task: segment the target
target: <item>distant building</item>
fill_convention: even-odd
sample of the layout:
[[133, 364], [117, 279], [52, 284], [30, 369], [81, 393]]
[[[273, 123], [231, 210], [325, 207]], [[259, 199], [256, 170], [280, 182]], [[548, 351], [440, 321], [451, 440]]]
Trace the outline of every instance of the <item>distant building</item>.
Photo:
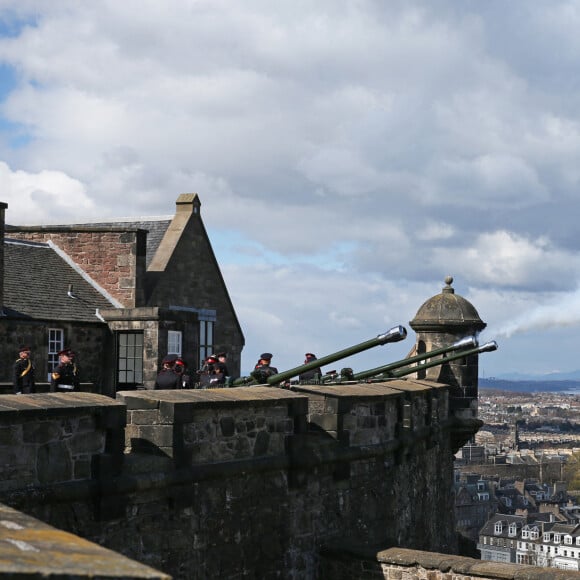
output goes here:
[[555, 513], [546, 513], [530, 515], [507, 515], [498, 513], [491, 517], [481, 530], [477, 547], [481, 553], [481, 559], [496, 562], [507, 562], [576, 571], [580, 570], [580, 524], [557, 521]]
[[118, 390], [152, 388], [162, 357], [168, 353], [179, 354], [194, 370], [213, 351], [227, 351], [229, 371], [238, 376], [244, 339], [240, 325], [201, 217], [198, 194], [182, 194], [177, 198], [175, 215], [161, 218], [139, 218], [97, 223], [54, 226], [4, 226], [7, 204], [0, 203], [0, 308], [3, 314], [0, 320], [1, 381], [11, 382], [12, 361], [17, 357], [18, 344], [31, 345], [38, 381], [46, 380], [57, 362], [57, 352], [67, 346], [77, 352], [83, 381], [93, 384], [97, 392], [112, 395]]
[[492, 482], [482, 479], [476, 474], [464, 474], [461, 478], [459, 472], [456, 472], [455, 487], [455, 500], [456, 530], [466, 538], [476, 542], [478, 538], [479, 531], [485, 523], [497, 510], [497, 505]]

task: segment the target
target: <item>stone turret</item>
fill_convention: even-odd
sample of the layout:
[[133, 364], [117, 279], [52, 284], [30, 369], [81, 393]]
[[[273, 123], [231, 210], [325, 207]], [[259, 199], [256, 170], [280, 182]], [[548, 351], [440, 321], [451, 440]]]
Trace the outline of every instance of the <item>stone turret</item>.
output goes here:
[[[415, 351], [419, 354], [446, 346], [466, 336], [477, 335], [486, 327], [486, 323], [482, 321], [476, 309], [468, 300], [457, 294], [452, 286], [453, 277], [447, 276], [445, 280], [445, 286], [440, 293], [427, 300], [419, 309], [413, 320], [409, 324], [416, 333]], [[451, 385], [450, 404], [452, 414], [460, 421], [474, 422], [477, 418], [478, 382], [478, 355], [474, 354], [442, 365], [426, 369], [419, 373], [418, 377]], [[474, 434], [479, 428], [473, 423]]]

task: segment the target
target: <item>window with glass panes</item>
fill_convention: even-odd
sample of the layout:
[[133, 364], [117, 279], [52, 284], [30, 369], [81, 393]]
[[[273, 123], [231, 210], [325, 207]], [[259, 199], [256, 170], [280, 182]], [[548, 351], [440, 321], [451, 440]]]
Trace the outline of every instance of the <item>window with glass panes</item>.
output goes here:
[[175, 354], [181, 357], [182, 353], [182, 331], [168, 331], [168, 347], [167, 354]]
[[117, 381], [118, 385], [139, 385], [143, 384], [143, 332], [137, 331], [117, 332]]
[[48, 328], [48, 371], [49, 375], [59, 363], [58, 352], [64, 349], [64, 332], [62, 329], [52, 328]]
[[199, 338], [199, 357], [200, 355], [199, 364], [201, 366], [207, 357], [213, 353], [213, 328], [214, 322], [207, 320], [199, 320], [200, 327]]

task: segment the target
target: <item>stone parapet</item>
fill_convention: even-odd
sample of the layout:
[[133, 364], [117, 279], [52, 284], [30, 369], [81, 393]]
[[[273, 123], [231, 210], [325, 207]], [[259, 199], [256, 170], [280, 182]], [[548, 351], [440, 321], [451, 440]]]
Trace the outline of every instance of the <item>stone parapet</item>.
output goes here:
[[448, 387], [428, 381], [398, 379], [379, 383], [297, 386], [290, 389], [262, 386], [199, 390], [146, 390], [121, 392], [116, 400], [87, 393], [0, 396], [0, 448], [1, 470], [0, 500], [50, 524], [103, 545], [178, 578], [319, 578], [319, 547], [335, 541], [452, 552], [456, 549], [451, 489], [453, 474], [451, 442], [455, 419], [449, 416]]
[[38, 520], [6, 506], [0, 504], [0, 579], [28, 578], [63, 579], [71, 580], [92, 579], [128, 580], [132, 579], [169, 580], [170, 576], [134, 561], [124, 556], [74, 535], [54, 528]]
[[[33, 486], [41, 486], [109, 477], [120, 472], [123, 456], [124, 430], [126, 419], [125, 405], [106, 397], [90, 393], [73, 392], [64, 394], [54, 393], [27, 395], [6, 395], [0, 397], [0, 494]], [[108, 470], [103, 471], [105, 464]]]
[[392, 548], [384, 550], [371, 550], [367, 547], [355, 547], [341, 544], [324, 548], [321, 552], [321, 569], [320, 580], [399, 580], [407, 579], [420, 580], [569, 580], [580, 579], [580, 572], [522, 565], [500, 563], [438, 553], [399, 548]]
[[283, 390], [266, 387], [171, 391], [130, 391], [117, 393], [118, 400], [127, 405], [126, 452], [136, 454], [164, 455], [173, 458], [178, 466], [245, 460], [263, 457], [285, 455], [288, 438], [305, 430], [309, 398]]
[[318, 428], [327, 432], [347, 445], [355, 446], [393, 442], [402, 436], [416, 434], [428, 428], [447, 425], [449, 420], [448, 387], [444, 385], [428, 381], [392, 380], [391, 381], [362, 383], [348, 383], [332, 385], [301, 385], [292, 387], [293, 391], [307, 395], [309, 400], [308, 421], [311, 429]]

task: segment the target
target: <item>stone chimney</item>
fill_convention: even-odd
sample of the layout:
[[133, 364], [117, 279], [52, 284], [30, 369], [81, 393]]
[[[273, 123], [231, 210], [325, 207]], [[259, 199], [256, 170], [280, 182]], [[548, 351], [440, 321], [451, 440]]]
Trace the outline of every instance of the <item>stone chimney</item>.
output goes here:
[[148, 268], [148, 272], [164, 272], [171, 257], [172, 257], [176, 247], [191, 217], [194, 216], [200, 219], [200, 211], [201, 203], [196, 192], [195, 193], [180, 194], [176, 202], [176, 213], [165, 234]]
[[8, 206], [8, 204], [4, 202], [0, 202], [0, 316], [4, 316], [4, 301], [3, 303], [4, 295], [4, 249], [5, 227], [5, 212]]

